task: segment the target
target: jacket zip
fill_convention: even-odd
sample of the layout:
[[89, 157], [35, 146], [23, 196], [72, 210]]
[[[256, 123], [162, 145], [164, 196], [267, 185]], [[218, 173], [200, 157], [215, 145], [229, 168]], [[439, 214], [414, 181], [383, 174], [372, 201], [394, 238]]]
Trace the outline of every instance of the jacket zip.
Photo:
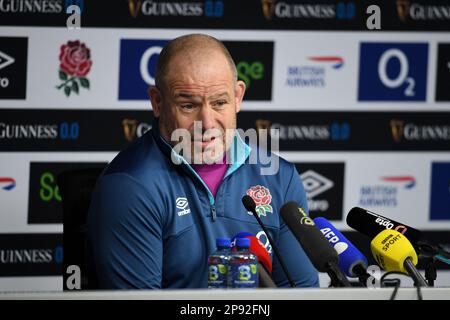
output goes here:
[[216, 219], [217, 218], [215, 205], [211, 205], [211, 209], [212, 219], [214, 222]]

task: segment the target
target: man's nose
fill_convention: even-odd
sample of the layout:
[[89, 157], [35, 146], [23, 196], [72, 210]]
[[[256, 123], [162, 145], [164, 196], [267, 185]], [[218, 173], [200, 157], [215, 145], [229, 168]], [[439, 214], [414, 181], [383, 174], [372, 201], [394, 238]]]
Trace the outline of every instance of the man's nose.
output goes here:
[[214, 128], [215, 121], [214, 118], [214, 113], [212, 109], [209, 106], [205, 105], [206, 106], [202, 106], [199, 116], [199, 119], [202, 123], [202, 130], [204, 131]]

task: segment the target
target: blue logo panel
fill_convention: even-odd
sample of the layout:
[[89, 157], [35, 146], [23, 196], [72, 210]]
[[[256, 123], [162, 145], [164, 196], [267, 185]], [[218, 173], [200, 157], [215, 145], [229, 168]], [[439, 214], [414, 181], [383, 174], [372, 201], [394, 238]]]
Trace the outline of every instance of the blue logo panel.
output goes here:
[[450, 163], [434, 162], [432, 165], [431, 187], [430, 206], [430, 220], [450, 220]]
[[154, 80], [157, 60], [160, 52], [168, 40], [152, 40], [130, 39], [122, 39], [120, 45], [119, 89], [119, 100], [148, 100], [147, 90], [150, 85], [154, 85]]
[[358, 100], [361, 101], [426, 101], [427, 64], [428, 60], [428, 43], [361, 43], [360, 50], [360, 62], [359, 77]]

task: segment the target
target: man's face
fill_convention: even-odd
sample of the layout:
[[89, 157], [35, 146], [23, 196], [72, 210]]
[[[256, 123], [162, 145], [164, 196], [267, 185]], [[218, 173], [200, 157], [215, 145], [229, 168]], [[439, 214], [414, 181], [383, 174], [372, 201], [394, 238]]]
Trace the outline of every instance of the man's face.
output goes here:
[[[220, 51], [213, 51], [213, 54], [187, 58], [180, 54], [174, 57], [164, 78], [164, 88], [150, 88], [150, 95], [155, 116], [160, 118], [160, 128], [162, 136], [173, 145], [178, 144], [180, 135], [184, 137], [182, 142], [186, 143], [185, 139], [189, 139], [190, 147], [190, 155], [183, 155], [194, 163], [209, 163], [223, 159], [224, 153], [230, 146], [236, 126], [236, 113], [240, 111], [240, 106], [245, 90], [245, 84], [241, 81], [236, 81], [226, 59]], [[189, 133], [189, 137], [185, 137], [186, 134], [179, 134], [179, 132]]]

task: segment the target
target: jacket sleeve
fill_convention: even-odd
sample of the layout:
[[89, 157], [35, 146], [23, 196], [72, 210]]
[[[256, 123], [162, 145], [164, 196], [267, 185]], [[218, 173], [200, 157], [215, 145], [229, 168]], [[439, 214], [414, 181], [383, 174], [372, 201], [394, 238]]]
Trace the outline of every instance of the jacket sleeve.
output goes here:
[[[280, 249], [280, 253], [297, 287], [318, 287], [319, 283], [317, 271], [312, 264], [299, 243], [280, 216], [280, 230], [277, 243]], [[284, 202], [295, 201], [308, 212], [307, 200], [301, 179], [295, 167], [291, 164], [290, 174], [286, 176], [286, 180], [289, 181]], [[273, 257], [273, 276], [274, 280], [279, 287], [290, 287], [289, 283], [275, 254]]]
[[162, 217], [160, 212], [154, 208], [154, 201], [150, 202], [152, 198], [142, 185], [131, 176], [121, 173], [112, 173], [100, 178], [94, 191], [88, 217], [88, 256], [98, 279], [100, 289], [160, 288], [162, 281]]

